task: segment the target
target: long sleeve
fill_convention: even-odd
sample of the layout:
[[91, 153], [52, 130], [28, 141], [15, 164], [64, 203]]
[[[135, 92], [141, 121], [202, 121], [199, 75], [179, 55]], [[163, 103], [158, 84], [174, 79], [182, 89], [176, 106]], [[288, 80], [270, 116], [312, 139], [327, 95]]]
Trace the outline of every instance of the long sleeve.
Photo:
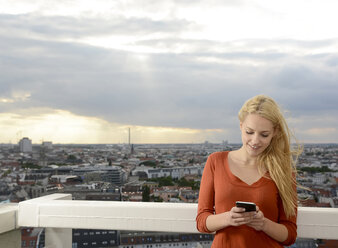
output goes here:
[[215, 193], [214, 186], [214, 168], [212, 156], [209, 156], [209, 157], [204, 168], [203, 174], [202, 176], [199, 195], [198, 206], [198, 211], [196, 219], [197, 229], [201, 232], [210, 233], [206, 226], [206, 220], [208, 216], [214, 214], [214, 197]]
[[297, 217], [297, 206], [295, 210], [295, 215], [289, 218], [287, 218], [285, 213], [281, 198], [279, 196], [278, 198], [279, 218], [278, 222], [286, 227], [288, 231], [288, 235], [287, 239], [283, 242], [281, 243], [284, 245], [289, 245], [293, 244], [296, 240], [297, 234], [297, 223], [296, 225]]

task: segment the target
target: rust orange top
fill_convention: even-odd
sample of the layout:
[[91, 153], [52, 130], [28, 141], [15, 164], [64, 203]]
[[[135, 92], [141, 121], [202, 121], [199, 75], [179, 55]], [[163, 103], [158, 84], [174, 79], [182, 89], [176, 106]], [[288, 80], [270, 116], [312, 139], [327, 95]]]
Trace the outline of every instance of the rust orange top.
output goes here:
[[209, 215], [230, 211], [237, 201], [255, 202], [263, 213], [265, 217], [275, 222], [285, 225], [288, 231], [288, 237], [285, 241], [281, 243], [271, 238], [262, 231], [257, 231], [249, 226], [243, 225], [237, 227], [231, 226], [227, 227], [216, 232], [212, 246], [218, 248], [266, 248], [283, 247], [283, 245], [290, 245], [295, 242], [297, 234], [296, 215], [288, 219], [285, 215], [282, 202], [277, 187], [273, 181], [266, 177], [262, 177], [250, 186], [231, 173], [228, 164], [228, 152], [217, 152], [210, 155], [207, 161], [203, 172], [200, 189], [198, 207], [198, 211], [196, 219], [197, 225], [197, 229], [201, 232], [211, 233], [206, 226], [206, 220]]

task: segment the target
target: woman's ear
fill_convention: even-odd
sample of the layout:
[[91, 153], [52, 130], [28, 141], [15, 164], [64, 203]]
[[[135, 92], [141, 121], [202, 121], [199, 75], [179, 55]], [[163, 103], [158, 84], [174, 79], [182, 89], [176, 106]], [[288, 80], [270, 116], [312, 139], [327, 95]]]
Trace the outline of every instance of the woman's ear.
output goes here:
[[242, 127], [243, 123], [241, 121], [240, 123], [240, 130], [242, 130]]

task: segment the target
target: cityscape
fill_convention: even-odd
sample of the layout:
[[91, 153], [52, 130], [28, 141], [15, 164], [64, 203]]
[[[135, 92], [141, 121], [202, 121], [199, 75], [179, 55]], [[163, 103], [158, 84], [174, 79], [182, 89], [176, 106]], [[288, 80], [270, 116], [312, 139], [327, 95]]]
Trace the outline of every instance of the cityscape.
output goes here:
[[[44, 141], [40, 144], [32, 144], [32, 140], [28, 137], [24, 137], [16, 144], [0, 144], [0, 204], [23, 201], [34, 198], [55, 193], [66, 193], [71, 194], [74, 200], [84, 200], [150, 202], [193, 203], [198, 203], [199, 185], [205, 162], [210, 154], [217, 151], [233, 150], [239, 148], [241, 144], [232, 144], [225, 140], [220, 143], [206, 142], [198, 144], [97, 144], [80, 145], [72, 144], [65, 145], [55, 144], [51, 141]], [[297, 180], [302, 187], [298, 188], [299, 206], [334, 208], [338, 208], [338, 144], [304, 144], [304, 150], [297, 163], [298, 175]], [[72, 247], [117, 247], [121, 248], [142, 247], [210, 247], [214, 237], [210, 234], [194, 234], [147, 232], [134, 232], [119, 230], [95, 230], [73, 229]], [[21, 229], [22, 235], [22, 247], [44, 247], [44, 229], [26, 227]], [[337, 247], [337, 240], [298, 239], [292, 247]]]
[[[257, 95], [265, 95], [275, 100], [293, 136], [305, 147], [297, 162], [298, 202], [298, 238], [292, 248], [338, 248], [338, 117], [338, 35], [336, 31], [338, 1], [281, 1], [247, 0], [241, 1], [113, 0], [88, 1], [78, 0], [65, 1], [47, 0], [14, 0], [1, 2], [0, 17], [0, 131], [0, 248], [64, 248], [210, 248], [214, 234], [199, 233], [196, 228], [195, 213], [199, 197], [200, 182], [208, 156], [214, 152], [237, 150], [242, 140], [238, 112], [246, 101]], [[141, 217], [136, 221], [134, 215], [124, 217], [128, 203], [133, 206], [129, 212]], [[43, 206], [54, 211], [50, 215], [41, 217]], [[154, 214], [159, 209], [164, 210], [155, 219]], [[33, 202], [39, 202], [36, 208], [30, 208]], [[134, 229], [138, 220], [141, 224], [139, 229]], [[94, 213], [89, 216], [89, 204]], [[21, 223], [26, 217], [28, 225]], [[49, 222], [40, 224], [43, 218]]]

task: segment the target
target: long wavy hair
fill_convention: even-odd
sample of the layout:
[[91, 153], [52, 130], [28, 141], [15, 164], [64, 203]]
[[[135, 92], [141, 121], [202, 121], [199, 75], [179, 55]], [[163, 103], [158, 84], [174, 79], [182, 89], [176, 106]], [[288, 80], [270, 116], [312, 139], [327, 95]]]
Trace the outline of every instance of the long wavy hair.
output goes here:
[[285, 214], [288, 218], [292, 216], [296, 215], [297, 201], [297, 193], [296, 189], [297, 185], [296, 178], [297, 173], [296, 166], [298, 156], [303, 152], [303, 147], [296, 142], [296, 146], [291, 146], [291, 138], [295, 138], [294, 137], [290, 130], [278, 104], [270, 97], [263, 95], [258, 95], [246, 101], [240, 110], [238, 116], [240, 121], [243, 122], [248, 114], [257, 114], [266, 119], [271, 121], [276, 132], [272, 139], [270, 144], [258, 157], [258, 170], [262, 175], [264, 171], [268, 171], [270, 177], [275, 183], [279, 191], [280, 196], [282, 200]]

